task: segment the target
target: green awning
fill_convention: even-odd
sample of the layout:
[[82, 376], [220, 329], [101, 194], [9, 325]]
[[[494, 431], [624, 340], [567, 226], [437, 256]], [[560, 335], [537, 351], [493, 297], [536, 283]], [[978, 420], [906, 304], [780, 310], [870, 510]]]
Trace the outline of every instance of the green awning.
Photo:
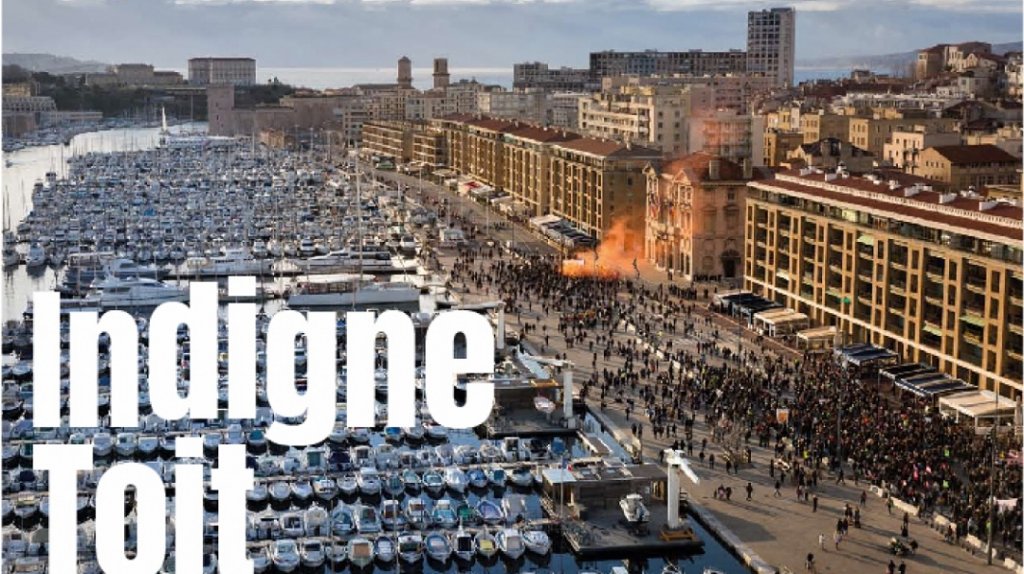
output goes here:
[[986, 326], [986, 321], [981, 317], [977, 315], [965, 313], [960, 315], [960, 320], [966, 322], [971, 325], [976, 327], [983, 328]]
[[868, 235], [862, 235], [857, 238], [857, 243], [865, 245], [874, 246], [876, 240], [872, 236]]
[[788, 272], [783, 270], [779, 270], [776, 274], [778, 278], [779, 277], [782, 278], [788, 281], [790, 278]]
[[931, 324], [925, 323], [923, 327], [923, 330], [936, 336], [940, 337], [944, 336], [942, 330], [938, 327]]

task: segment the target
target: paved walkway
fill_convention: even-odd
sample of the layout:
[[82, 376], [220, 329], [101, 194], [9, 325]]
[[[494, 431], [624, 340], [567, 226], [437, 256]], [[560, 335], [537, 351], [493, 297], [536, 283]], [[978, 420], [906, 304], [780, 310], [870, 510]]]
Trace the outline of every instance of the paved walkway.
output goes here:
[[[894, 509], [890, 516], [882, 499], [868, 490], [867, 502], [861, 513], [862, 529], [850, 528], [850, 534], [835, 548], [832, 535], [846, 503], [856, 506], [867, 483], [838, 485], [826, 477], [818, 486], [819, 505], [815, 513], [810, 504], [797, 501], [794, 486], [783, 485], [780, 498], [773, 495], [775, 478], [769, 478], [768, 465], [774, 451], [750, 444], [753, 464], [734, 474], [725, 474], [723, 452], [712, 440], [702, 416], [697, 416], [693, 436], [699, 446], [701, 439], [708, 438], [707, 454], [714, 453], [720, 462], [713, 468], [694, 459], [692, 465], [701, 482], [687, 485], [691, 498], [709, 510], [730, 530], [767, 562], [779, 568], [787, 567], [794, 572], [804, 572], [804, 561], [808, 553], [814, 553], [818, 572], [882, 574], [892, 557], [888, 550], [889, 538], [899, 533], [903, 514]], [[903, 559], [910, 574], [938, 573], [961, 574], [1008, 572], [1000, 565], [987, 566], [983, 555], [976, 556], [944, 541], [939, 534], [917, 519], [911, 517], [909, 532], [921, 544], [917, 554]], [[569, 360], [577, 365], [577, 382], [590, 376], [592, 355], [581, 347], [567, 348], [557, 328], [558, 316], [531, 312], [519, 318], [546, 327], [552, 345], [546, 352], [567, 352]], [[734, 351], [770, 349], [773, 353], [790, 353], [794, 351], [773, 342], [766, 345], [756, 340], [756, 336], [727, 319], [700, 309], [698, 314], [710, 315], [724, 342]], [[646, 428], [643, 443], [644, 457], [657, 461], [660, 451], [672, 444], [670, 439], [653, 440], [648, 419], [640, 413], [639, 420]], [[629, 421], [622, 405], [611, 404], [602, 412], [621, 432], [630, 433], [631, 424], [638, 421], [637, 408]], [[668, 280], [666, 274], [643, 264], [640, 268], [641, 279], [655, 285]], [[461, 211], [483, 224], [482, 207], [472, 201], [456, 199]], [[496, 292], [491, 288], [482, 293], [461, 293], [464, 299], [470, 302], [494, 299]], [[596, 369], [621, 367], [623, 361], [615, 356], [607, 362], [599, 357]], [[712, 494], [721, 485], [732, 488], [731, 501], [717, 499]], [[693, 348], [695, 340], [671, 335], [675, 347]], [[441, 264], [447, 268], [454, 259], [454, 254], [441, 252]], [[615, 340], [624, 341], [637, 336], [618, 329]], [[752, 500], [746, 501], [745, 487], [748, 481], [754, 486]], [[516, 315], [507, 317], [511, 328], [521, 327]], [[541, 335], [530, 340], [538, 348], [544, 347]], [[600, 409], [599, 401], [593, 398], [589, 402], [591, 409]], [[524, 227], [515, 232], [521, 239], [529, 233]], [[825, 535], [824, 549], [819, 547], [818, 534]], [[702, 327], [704, 337], [709, 335], [709, 327]], [[713, 363], [721, 363], [721, 358], [710, 358]], [[504, 229], [501, 240], [511, 232]], [[702, 297], [697, 303], [707, 304]]]

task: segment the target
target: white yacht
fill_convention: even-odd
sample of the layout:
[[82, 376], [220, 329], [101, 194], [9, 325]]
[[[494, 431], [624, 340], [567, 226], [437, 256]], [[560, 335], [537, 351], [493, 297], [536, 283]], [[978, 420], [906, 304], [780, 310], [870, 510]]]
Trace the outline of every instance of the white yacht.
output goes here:
[[246, 249], [232, 248], [225, 251], [223, 255], [215, 256], [208, 258], [193, 258], [186, 261], [186, 267], [189, 273], [201, 277], [217, 277], [237, 275], [262, 275], [271, 273], [272, 261], [255, 259]]
[[48, 257], [45, 248], [38, 244], [33, 244], [28, 251], [25, 261], [26, 268], [35, 269], [43, 267], [47, 264]]
[[188, 297], [187, 289], [167, 284], [154, 279], [142, 278], [110, 278], [96, 285], [96, 292], [92, 298], [102, 307], [142, 307], [155, 306], [165, 302], [174, 301], [185, 301]]

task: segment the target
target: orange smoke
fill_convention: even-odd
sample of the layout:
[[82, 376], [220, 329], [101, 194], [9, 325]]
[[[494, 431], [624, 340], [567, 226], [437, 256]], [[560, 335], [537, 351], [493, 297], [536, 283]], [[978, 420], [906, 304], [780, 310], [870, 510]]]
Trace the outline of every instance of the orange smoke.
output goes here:
[[612, 280], [635, 273], [634, 265], [642, 256], [642, 252], [630, 238], [630, 230], [624, 217], [613, 222], [611, 228], [605, 232], [602, 240], [595, 249], [579, 250], [574, 255], [574, 259], [563, 260], [561, 274], [567, 277], [591, 277]]

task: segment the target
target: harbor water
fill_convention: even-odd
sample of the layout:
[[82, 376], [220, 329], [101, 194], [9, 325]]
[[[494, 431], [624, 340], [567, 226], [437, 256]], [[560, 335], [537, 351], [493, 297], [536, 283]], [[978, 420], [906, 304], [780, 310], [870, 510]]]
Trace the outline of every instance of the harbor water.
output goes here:
[[[134, 128], [88, 132], [75, 136], [68, 145], [56, 145], [32, 147], [4, 154], [5, 164], [2, 170], [3, 200], [3, 219], [4, 229], [14, 229], [31, 210], [32, 192], [35, 183], [43, 181], [47, 172], [55, 172], [59, 178], [66, 174], [68, 160], [77, 155], [92, 152], [121, 152], [151, 149], [159, 143], [160, 128]], [[2, 318], [4, 322], [20, 319], [33, 292], [55, 288], [57, 280], [54, 270], [49, 266], [39, 273], [30, 273], [24, 265], [3, 273], [3, 305]], [[196, 123], [170, 127], [170, 132], [205, 130], [205, 124]]]

